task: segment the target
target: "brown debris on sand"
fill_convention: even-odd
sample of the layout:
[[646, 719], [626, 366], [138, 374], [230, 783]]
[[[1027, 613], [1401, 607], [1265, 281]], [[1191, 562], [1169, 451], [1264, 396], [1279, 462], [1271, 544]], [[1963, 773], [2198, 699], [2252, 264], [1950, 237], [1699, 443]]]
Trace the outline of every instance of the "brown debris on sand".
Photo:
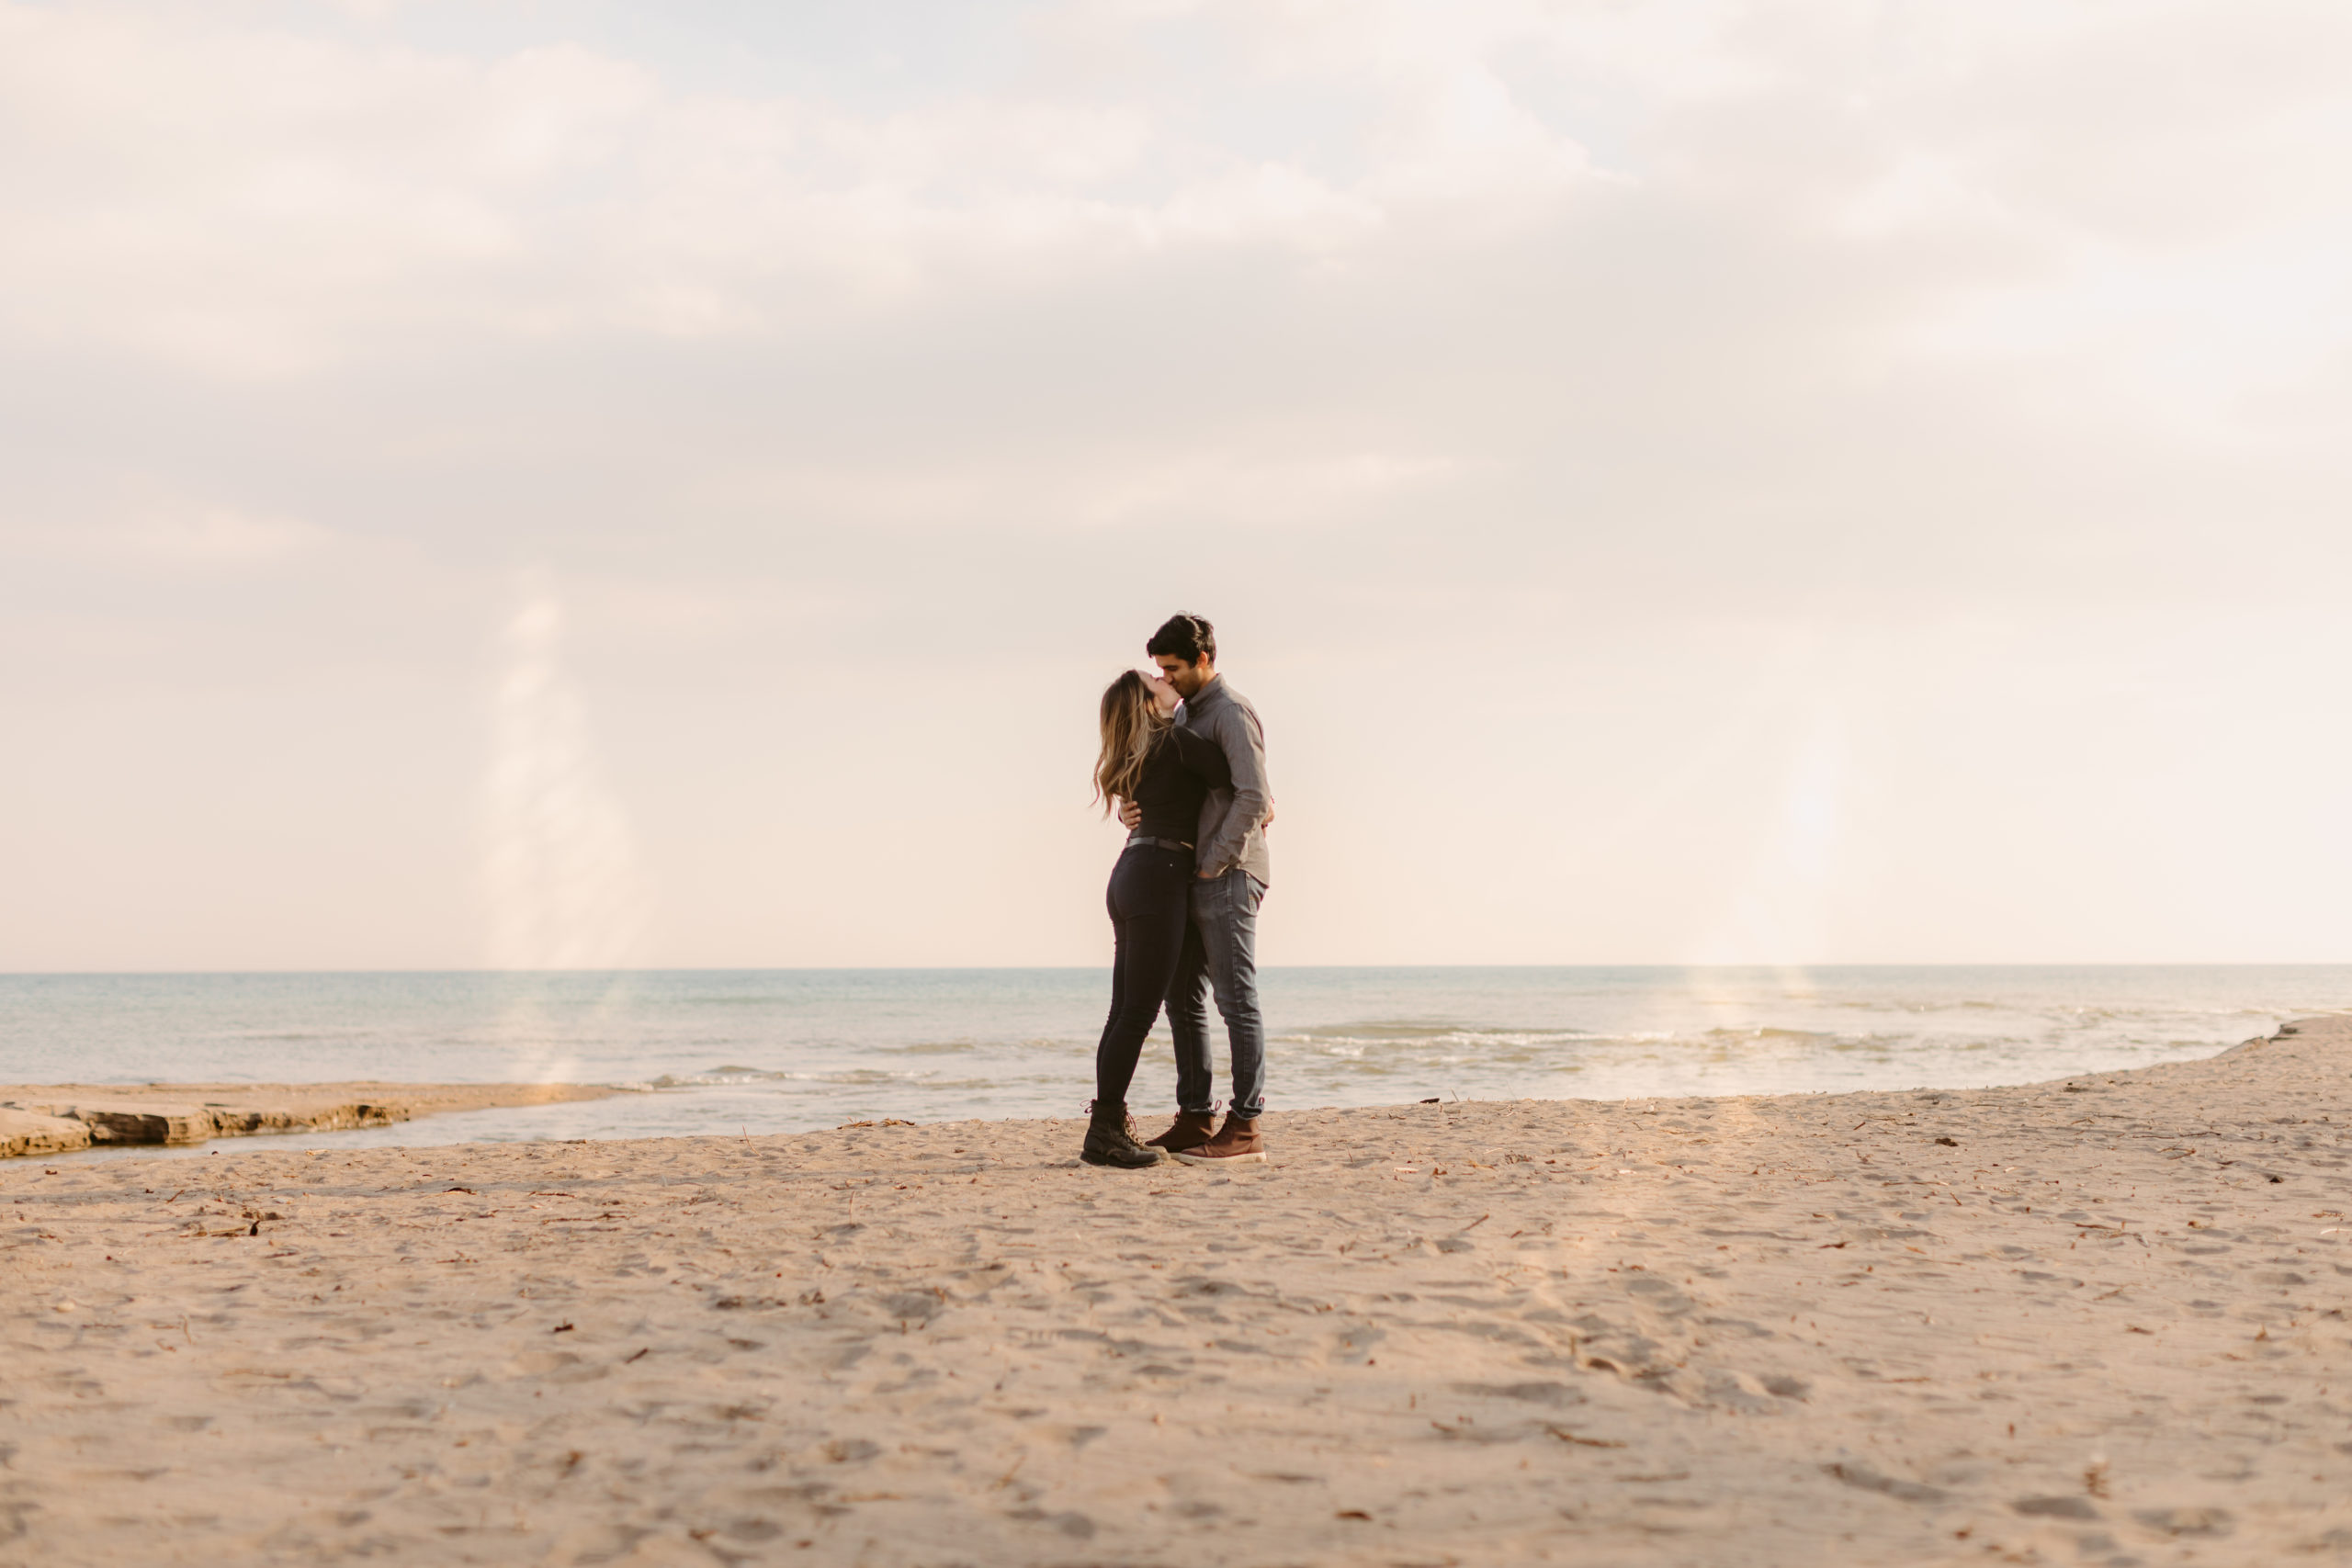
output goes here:
[[1270, 1164], [1237, 1170], [1081, 1167], [1075, 1121], [864, 1126], [784, 1136], [348, 1149], [0, 1168], [0, 1568], [96, 1568], [127, 1562], [848, 1565], [1603, 1563], [1616, 1567], [2352, 1562], [2352, 1019], [2332, 1018], [2199, 1062], [2002, 1089], [1673, 1100], [1477, 1102], [1269, 1114]]
[[48, 1156], [113, 1145], [195, 1145], [220, 1137], [374, 1126], [450, 1111], [537, 1105], [599, 1099], [618, 1091], [599, 1086], [560, 1084], [424, 1085], [350, 1082], [300, 1085], [201, 1084], [0, 1086], [0, 1158]]

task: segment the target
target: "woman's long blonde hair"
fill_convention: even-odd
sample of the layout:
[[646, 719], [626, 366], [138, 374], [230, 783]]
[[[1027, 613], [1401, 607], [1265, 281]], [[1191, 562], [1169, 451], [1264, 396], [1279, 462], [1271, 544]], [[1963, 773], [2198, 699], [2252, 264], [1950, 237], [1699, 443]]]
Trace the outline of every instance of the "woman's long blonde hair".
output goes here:
[[1114, 799], [1131, 800], [1150, 753], [1170, 720], [1158, 710], [1151, 689], [1141, 673], [1132, 669], [1123, 672], [1104, 692], [1100, 705], [1101, 750], [1093, 773], [1095, 795], [1108, 816]]

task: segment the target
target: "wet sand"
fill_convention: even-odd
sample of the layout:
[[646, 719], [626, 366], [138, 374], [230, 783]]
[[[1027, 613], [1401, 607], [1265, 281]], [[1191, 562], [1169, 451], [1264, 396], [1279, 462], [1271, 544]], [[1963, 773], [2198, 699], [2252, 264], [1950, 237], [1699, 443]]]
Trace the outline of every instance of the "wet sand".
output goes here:
[[1076, 1122], [874, 1126], [794, 1136], [274, 1153], [0, 1168], [0, 1564], [384, 1563], [2250, 1563], [2352, 1561], [2352, 1019], [2326, 1018], [2203, 1062], [1999, 1090], [1621, 1102], [1469, 1103], [1269, 1116], [1270, 1166], [1116, 1173], [1075, 1165]]
[[0, 1157], [51, 1156], [88, 1148], [131, 1145], [199, 1145], [215, 1138], [378, 1126], [445, 1112], [560, 1103], [605, 1098], [620, 1091], [601, 1086], [558, 1084], [428, 1085], [349, 1082], [298, 1085], [209, 1084], [90, 1085], [0, 1085]]

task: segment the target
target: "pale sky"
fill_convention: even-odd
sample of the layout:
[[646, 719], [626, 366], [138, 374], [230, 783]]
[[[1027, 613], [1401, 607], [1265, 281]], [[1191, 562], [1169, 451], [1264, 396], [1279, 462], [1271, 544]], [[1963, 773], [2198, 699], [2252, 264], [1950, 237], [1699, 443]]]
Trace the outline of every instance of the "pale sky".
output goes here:
[[2335, 0], [1070, 4], [0, 4], [0, 969], [1104, 964], [1102, 883], [1120, 840], [1087, 806], [1095, 695], [1171, 611], [1213, 618], [1229, 678], [1264, 715], [1280, 813], [1261, 954], [1268, 964], [2343, 961], [2352, 954], [2352, 9]]

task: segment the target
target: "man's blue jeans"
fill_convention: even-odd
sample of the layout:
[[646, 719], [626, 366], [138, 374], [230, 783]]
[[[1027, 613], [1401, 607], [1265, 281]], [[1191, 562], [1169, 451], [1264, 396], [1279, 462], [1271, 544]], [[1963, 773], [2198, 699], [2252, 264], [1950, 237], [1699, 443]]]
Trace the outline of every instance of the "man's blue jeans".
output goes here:
[[1177, 1064], [1179, 1109], [1205, 1115], [1213, 1109], [1213, 1072], [1205, 999], [1212, 991], [1230, 1041], [1232, 1114], [1252, 1121], [1262, 1112], [1264, 1089], [1264, 1031], [1257, 991], [1254, 948], [1256, 919], [1266, 888], [1238, 866], [1216, 878], [1194, 880], [1190, 893], [1190, 927], [1165, 1000]]

